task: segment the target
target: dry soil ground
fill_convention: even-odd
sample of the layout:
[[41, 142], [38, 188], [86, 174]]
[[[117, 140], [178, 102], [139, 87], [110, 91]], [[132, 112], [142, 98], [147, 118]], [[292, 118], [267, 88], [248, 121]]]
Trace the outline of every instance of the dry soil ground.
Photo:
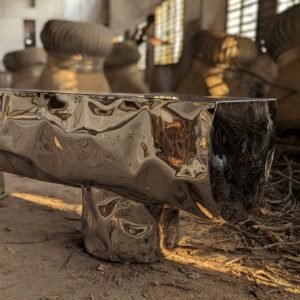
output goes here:
[[[0, 299], [121, 299], [214, 299], [300, 299], [300, 281], [297, 274], [292, 281], [276, 275], [276, 270], [268, 267], [268, 263], [257, 265], [247, 261], [247, 253], [241, 256], [224, 250], [224, 246], [233, 240], [218, 229], [218, 225], [209, 225], [204, 222], [197, 222], [188, 216], [182, 215], [181, 230], [182, 246], [174, 253], [170, 254], [164, 262], [147, 265], [112, 263], [97, 260], [85, 253], [82, 243], [80, 229], [80, 190], [60, 185], [39, 182], [11, 175], [6, 175], [8, 197], [0, 201]], [[189, 248], [190, 241], [194, 241], [194, 245]], [[222, 244], [222, 250], [217, 247]]]

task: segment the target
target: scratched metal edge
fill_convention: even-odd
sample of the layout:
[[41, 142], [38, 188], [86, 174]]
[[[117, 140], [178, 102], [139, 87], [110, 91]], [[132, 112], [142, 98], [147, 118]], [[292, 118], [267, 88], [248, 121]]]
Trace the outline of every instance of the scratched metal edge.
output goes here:
[[87, 91], [75, 92], [56, 90], [52, 90], [46, 91], [48, 90], [26, 89], [14, 89], [0, 88], [0, 92], [15, 92], [28, 93], [53, 94], [60, 95], [70, 94], [76, 96], [93, 96], [97, 95], [101, 100], [101, 97], [133, 97], [149, 99], [174, 100], [182, 101], [201, 102], [220, 102], [224, 101], [229, 102], [241, 102], [272, 101], [276, 102], [277, 100], [274, 98], [268, 98], [234, 97], [221, 97], [223, 96], [217, 98], [213, 96], [191, 95], [181, 95], [169, 93], [164, 94], [154, 93], [148, 94], [126, 93], [103, 93]]

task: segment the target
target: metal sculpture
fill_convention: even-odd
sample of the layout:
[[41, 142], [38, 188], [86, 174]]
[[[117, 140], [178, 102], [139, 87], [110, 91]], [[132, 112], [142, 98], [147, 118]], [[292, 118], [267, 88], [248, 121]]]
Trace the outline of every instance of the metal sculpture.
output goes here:
[[109, 85], [103, 72], [103, 64], [105, 59], [112, 47], [112, 34], [108, 28], [100, 24], [87, 23], [61, 20], [50, 20], [45, 25], [41, 33], [41, 39], [47, 54], [47, 64], [37, 83], [36, 88], [46, 90], [55, 90], [96, 91], [101, 92], [110, 90]]
[[237, 36], [229, 35], [225, 33], [218, 33], [206, 30], [202, 30], [197, 32], [191, 41], [194, 54], [192, 69], [183, 81], [181, 81], [177, 89], [177, 93], [187, 93], [211, 95], [215, 97], [230, 96], [242, 96], [249, 97], [250, 91], [249, 83], [250, 79], [243, 74], [240, 70], [241, 66], [248, 69], [254, 63], [258, 55], [257, 45], [251, 40], [247, 38]]
[[35, 88], [36, 83], [43, 70], [44, 66], [46, 62], [46, 54], [44, 50], [40, 48], [31, 47], [17, 51], [7, 53], [3, 59], [3, 63], [5, 67], [8, 71], [12, 72], [12, 81], [11, 88], [22, 89], [31, 89]]
[[[170, 248], [176, 246], [177, 236], [178, 208], [197, 216], [212, 218], [221, 216], [229, 220], [243, 217], [254, 206], [260, 195], [263, 183], [267, 178], [273, 154], [273, 135], [276, 101], [271, 99], [251, 99], [203, 98], [144, 95], [118, 95], [80, 94], [38, 91], [0, 91], [1, 110], [0, 145], [0, 170], [41, 180], [83, 187], [83, 233], [87, 251], [100, 258], [116, 261], [152, 262], [162, 258], [164, 246]], [[98, 188], [107, 190], [99, 193]]]
[[277, 84], [272, 86], [268, 94], [278, 98], [278, 115], [277, 122], [280, 129], [300, 129], [300, 88], [299, 90], [300, 81], [298, 76], [300, 69], [300, 5], [296, 5], [278, 15], [278, 17], [274, 19], [266, 36], [266, 40], [265, 42], [268, 52], [276, 62], [278, 66], [278, 77], [276, 82]]
[[138, 62], [141, 57], [137, 45], [134, 41], [128, 40], [123, 42], [114, 44], [112, 51], [110, 53], [106, 59], [104, 67], [105, 73], [112, 91], [116, 93], [149, 93], [149, 90], [143, 79], [142, 71], [138, 69]]

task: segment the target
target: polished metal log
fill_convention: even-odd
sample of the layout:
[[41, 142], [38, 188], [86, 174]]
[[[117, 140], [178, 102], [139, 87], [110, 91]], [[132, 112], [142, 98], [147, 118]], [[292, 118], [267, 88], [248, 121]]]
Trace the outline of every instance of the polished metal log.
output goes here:
[[148, 204], [158, 203], [162, 205], [167, 204], [198, 216], [218, 216], [224, 204], [230, 208], [233, 202], [239, 202], [246, 212], [260, 196], [261, 184], [267, 177], [273, 151], [272, 138], [274, 126], [275, 100], [174, 97], [160, 96], [78, 94], [34, 91], [1, 91], [0, 165], [2, 170], [38, 179], [80, 186], [104, 187], [123, 196], [129, 196], [138, 201]]
[[[162, 244], [169, 243], [171, 248], [175, 243], [167, 240], [176, 240], [176, 232], [173, 225], [178, 221], [178, 215], [161, 222], [162, 218], [171, 214], [166, 208], [181, 209], [196, 216], [209, 218], [222, 217], [229, 220], [242, 218], [255, 206], [269, 171], [273, 153], [273, 136], [276, 101], [271, 99], [241, 99], [161, 96], [157, 95], [82, 94], [34, 91], [17, 91], [1, 90], [0, 94], [1, 110], [0, 143], [0, 170], [42, 180], [84, 187], [84, 197], [83, 230], [88, 251], [99, 257], [112, 260], [153, 261], [162, 255], [157, 250]], [[116, 248], [114, 243], [119, 240], [130, 242], [126, 236], [130, 235], [134, 245], [124, 254], [123, 248]], [[130, 216], [130, 205], [136, 205], [134, 211], [138, 211], [136, 200], [150, 211], [143, 210], [144, 216]], [[147, 251], [139, 249], [130, 257], [129, 250], [143, 243], [148, 242]], [[107, 196], [97, 193], [97, 187], [109, 191]], [[105, 249], [104, 254], [98, 255], [96, 250]], [[107, 245], [98, 249], [97, 242]], [[100, 241], [90, 242], [95, 239], [101, 235]], [[114, 239], [106, 233], [114, 233]], [[148, 238], [140, 232], [149, 234]], [[120, 224], [132, 224], [127, 227]]]

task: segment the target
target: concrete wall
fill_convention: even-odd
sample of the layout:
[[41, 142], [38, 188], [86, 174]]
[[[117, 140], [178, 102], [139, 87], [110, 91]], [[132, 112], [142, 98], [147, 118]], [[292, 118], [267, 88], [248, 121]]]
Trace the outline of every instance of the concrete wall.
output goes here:
[[138, 24], [142, 23], [149, 14], [154, 12], [155, 6], [163, 0], [110, 0], [109, 3], [110, 18], [109, 22], [110, 26], [114, 33], [119, 34], [123, 34], [127, 30], [133, 31]]
[[2, 64], [2, 57], [8, 52], [19, 50], [24, 48], [24, 28], [23, 21], [27, 19], [36, 21], [36, 42], [38, 47], [42, 47], [39, 35], [44, 25], [48, 20], [53, 18], [60, 19], [78, 20], [105, 23], [107, 18], [107, 12], [103, 8], [103, 4], [107, 1], [101, 0], [35, 0], [36, 4], [35, 7], [30, 7], [31, 0], [0, 0], [0, 70], [4, 68]]
[[[82, 21], [86, 21], [105, 24], [108, 24], [109, 12], [109, 0], [62, 0], [63, 4], [63, 16], [65, 19]], [[39, 1], [45, 1], [41, 0]]]
[[225, 0], [200, 0], [202, 1], [201, 6], [200, 25], [201, 29], [206, 29], [216, 31], [225, 31], [226, 21], [227, 1]]

